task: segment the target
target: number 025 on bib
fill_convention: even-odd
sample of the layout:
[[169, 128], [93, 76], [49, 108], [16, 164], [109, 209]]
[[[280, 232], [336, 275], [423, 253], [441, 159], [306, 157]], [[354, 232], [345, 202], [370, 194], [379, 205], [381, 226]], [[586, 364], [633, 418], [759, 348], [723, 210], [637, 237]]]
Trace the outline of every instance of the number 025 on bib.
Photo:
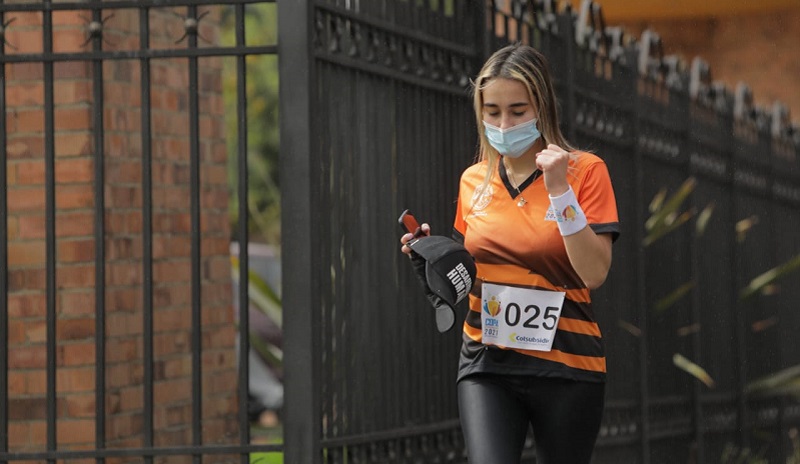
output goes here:
[[482, 339], [484, 344], [521, 349], [543, 351], [550, 351], [554, 340], [565, 296], [564, 292], [548, 291], [513, 287], [495, 284], [482, 283], [482, 294], [481, 317], [483, 330]]

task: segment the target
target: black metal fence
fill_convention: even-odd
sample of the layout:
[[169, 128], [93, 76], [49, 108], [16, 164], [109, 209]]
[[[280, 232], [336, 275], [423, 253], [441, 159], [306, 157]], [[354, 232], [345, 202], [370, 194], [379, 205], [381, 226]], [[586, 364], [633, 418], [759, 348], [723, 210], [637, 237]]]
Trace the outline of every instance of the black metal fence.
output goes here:
[[284, 259], [284, 310], [292, 316], [285, 321], [286, 380], [291, 387], [287, 394], [286, 460], [290, 462], [444, 462], [460, 457], [461, 440], [457, 425], [453, 386], [459, 335], [433, 336], [432, 312], [421, 310], [423, 305], [405, 259], [398, 252], [397, 216], [406, 207], [448, 234], [458, 178], [455, 173], [472, 162], [474, 150], [474, 122], [465, 90], [481, 56], [482, 7], [476, 2], [459, 0], [438, 2], [379, 1], [375, 2], [321, 1], [284, 4], [280, 24], [305, 24], [308, 28], [281, 29], [281, 57], [293, 57], [281, 73], [283, 239]]
[[[800, 352], [793, 335], [800, 321], [792, 309], [800, 297], [795, 270], [800, 246], [793, 233], [800, 225], [800, 140], [779, 106], [770, 111], [755, 107], [745, 86], [733, 92], [710, 81], [701, 60], [684, 69], [675, 58], [660, 56], [657, 36], [648, 32], [635, 43], [626, 43], [591, 4], [577, 12], [557, 13], [555, 2], [443, 0], [326, 0], [278, 2], [280, 38], [277, 45], [246, 45], [244, 38], [244, 7], [255, 0], [170, 1], [185, 35], [180, 46], [151, 47], [149, 19], [163, 1], [0, 3], [0, 22], [7, 33], [16, 14], [41, 14], [41, 52], [0, 54], [1, 105], [6, 114], [6, 70], [15, 62], [43, 68], [44, 244], [46, 251], [43, 318], [46, 322], [45, 411], [46, 444], [42, 450], [17, 451], [9, 449], [9, 293], [18, 290], [9, 270], [8, 126], [0, 128], [0, 231], [0, 462], [73, 460], [247, 461], [250, 451], [285, 451], [284, 463], [465, 462], [453, 384], [460, 341], [458, 330], [440, 336], [398, 243], [397, 215], [407, 207], [445, 235], [450, 229], [459, 173], [473, 161], [477, 145], [468, 84], [489, 52], [510, 41], [528, 41], [550, 57], [560, 97], [565, 131], [576, 144], [594, 151], [607, 161], [617, 193], [623, 236], [615, 246], [612, 276], [595, 297], [609, 359], [607, 406], [595, 462], [729, 462], [755, 455], [776, 463], [796, 451], [792, 432], [800, 421], [800, 407], [790, 396], [754, 389], [755, 381], [800, 364]], [[186, 150], [189, 286], [189, 444], [163, 446], [154, 384], [164, 376], [155, 354], [158, 275], [154, 270], [153, 175], [170, 163], [153, 164], [153, 114], [142, 104], [137, 162], [142, 171], [140, 255], [141, 356], [140, 417], [144, 438], [135, 447], [109, 444], [106, 375], [96, 375], [93, 448], [65, 450], [60, 445], [57, 332], [58, 285], [57, 236], [54, 65], [79, 62], [91, 67], [93, 147], [108, 147], [104, 102], [104, 63], [135, 62], [142, 76], [135, 93], [145, 102], [152, 101], [151, 66], [161, 60], [179, 60], [188, 74]], [[205, 344], [214, 340], [205, 323], [207, 257], [201, 252], [209, 234], [202, 226], [203, 202], [200, 81], [205, 58], [226, 57], [236, 60], [239, 197], [247, 197], [246, 55], [280, 55], [282, 238], [286, 410], [283, 446], [251, 445], [246, 414], [248, 364], [240, 359], [234, 436], [212, 441], [205, 432]], [[93, 177], [94, 290], [95, 364], [102, 374], [106, 365], [110, 251], [103, 244], [109, 232], [105, 189], [111, 185], [102, 150], [94, 151]], [[233, 46], [198, 44], [197, 27], [212, 4], [234, 8], [238, 34]], [[53, 50], [53, 14], [61, 11], [86, 12], [87, 50], [76, 52]], [[102, 30], [111, 13], [129, 9], [139, 14], [137, 46], [110, 51]], [[240, 201], [239, 241], [247, 244], [247, 201]], [[248, 334], [248, 317], [243, 308], [237, 333]], [[247, 252], [238, 263], [240, 275], [248, 274]], [[685, 366], [687, 360], [705, 369], [709, 378]], [[241, 283], [236, 298], [248, 300], [247, 284]]]
[[487, 53], [510, 41], [530, 42], [550, 58], [560, 95], [565, 132], [580, 146], [594, 151], [607, 161], [616, 188], [623, 238], [615, 245], [612, 275], [595, 296], [609, 359], [608, 404], [595, 462], [721, 462], [758, 457], [774, 462], [792, 454], [798, 407], [788, 396], [752, 393], [753, 382], [798, 364], [798, 350], [791, 341], [799, 321], [792, 309], [797, 296], [795, 268], [800, 244], [790, 237], [797, 224], [800, 193], [797, 131], [781, 111], [755, 107], [745, 86], [731, 91], [711, 81], [702, 59], [687, 65], [662, 55], [657, 35], [649, 31], [631, 44], [620, 30], [605, 27], [599, 7], [588, 2], [579, 10], [559, 14], [556, 2], [430, 2], [329, 0], [285, 7], [281, 24], [305, 24], [308, 29], [286, 30], [281, 41], [294, 61], [282, 74], [284, 233], [284, 254], [286, 326], [290, 410], [295, 412], [286, 431], [287, 455], [295, 462], [464, 462], [454, 397], [458, 333], [439, 336], [398, 246], [397, 214], [408, 207], [442, 233], [449, 231], [459, 172], [473, 161], [477, 145], [467, 83]]
[[[236, 361], [236, 333], [246, 353], [248, 341], [247, 304], [243, 304], [238, 329], [231, 314], [228, 197], [224, 168], [227, 155], [238, 159], [240, 205], [239, 234], [247, 244], [247, 141], [246, 56], [277, 54], [276, 44], [245, 44], [245, 7], [275, 1], [199, 0], [162, 2], [158, 0], [46, 2], [0, 2], [0, 108], [4, 116], [0, 133], [0, 462], [249, 462], [252, 451], [280, 451], [281, 445], [250, 445], [247, 399], [247, 355]], [[235, 60], [238, 136], [235, 153], [226, 153], [222, 96], [222, 59]], [[234, 44], [219, 44], [219, 22], [224, 12], [233, 18], [237, 32]], [[247, 302], [247, 279], [242, 279], [238, 296]], [[245, 276], [248, 266], [246, 251], [239, 262]]]

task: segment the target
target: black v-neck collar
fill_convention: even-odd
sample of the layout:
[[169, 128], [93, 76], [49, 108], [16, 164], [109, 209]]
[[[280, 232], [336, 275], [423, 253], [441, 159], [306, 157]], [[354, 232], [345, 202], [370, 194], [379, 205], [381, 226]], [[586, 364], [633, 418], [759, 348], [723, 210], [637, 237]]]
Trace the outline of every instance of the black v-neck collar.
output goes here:
[[510, 181], [504, 164], [501, 159], [498, 164], [499, 175], [511, 198], [514, 199], [524, 190], [536, 180], [541, 174], [541, 170], [537, 169], [527, 178], [520, 184], [518, 189], [513, 187]]

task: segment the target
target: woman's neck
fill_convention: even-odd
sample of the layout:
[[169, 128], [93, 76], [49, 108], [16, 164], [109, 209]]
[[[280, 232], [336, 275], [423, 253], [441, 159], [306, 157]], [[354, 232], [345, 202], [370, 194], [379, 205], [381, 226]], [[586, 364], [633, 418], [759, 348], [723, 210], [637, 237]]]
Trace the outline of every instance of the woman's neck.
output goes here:
[[505, 169], [513, 185], [519, 185], [532, 175], [537, 170], [536, 161], [536, 155], [545, 148], [541, 138], [525, 153], [517, 158], [502, 157], [502, 161], [505, 165]]

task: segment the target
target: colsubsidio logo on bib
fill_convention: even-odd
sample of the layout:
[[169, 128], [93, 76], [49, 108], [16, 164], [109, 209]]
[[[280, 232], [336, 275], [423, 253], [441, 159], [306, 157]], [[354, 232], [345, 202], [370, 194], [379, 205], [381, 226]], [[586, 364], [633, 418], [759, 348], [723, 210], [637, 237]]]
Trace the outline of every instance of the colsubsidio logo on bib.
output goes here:
[[549, 343], [550, 339], [545, 338], [531, 337], [518, 335], [515, 331], [509, 335], [509, 342], [515, 342], [531, 344], [545, 344]]
[[500, 303], [496, 298], [496, 296], [492, 296], [490, 300], [484, 302], [483, 309], [486, 313], [495, 318], [501, 311], [501, 307]]

